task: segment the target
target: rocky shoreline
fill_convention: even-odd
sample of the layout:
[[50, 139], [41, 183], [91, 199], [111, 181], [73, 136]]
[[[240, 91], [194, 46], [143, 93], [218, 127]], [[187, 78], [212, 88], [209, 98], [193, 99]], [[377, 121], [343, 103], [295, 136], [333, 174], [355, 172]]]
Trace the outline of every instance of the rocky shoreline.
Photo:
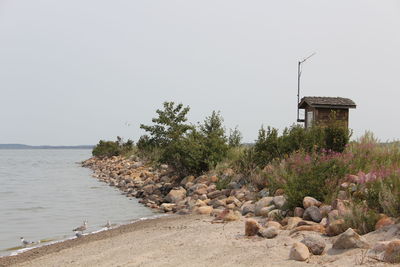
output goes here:
[[386, 236], [373, 244], [367, 241], [353, 229], [346, 227], [343, 217], [348, 211], [348, 201], [345, 196], [346, 190], [351, 184], [346, 183], [341, 186], [343, 190], [339, 192], [338, 197], [331, 205], [324, 204], [311, 197], [305, 197], [303, 201], [303, 207], [297, 207], [292, 211], [285, 208], [286, 201], [283, 190], [277, 190], [274, 196], [269, 196], [267, 189], [259, 191], [241, 184], [240, 179], [230, 179], [231, 182], [222, 187], [219, 183], [220, 179], [224, 180], [235, 175], [231, 169], [227, 169], [220, 175], [208, 174], [197, 177], [189, 176], [180, 181], [165, 164], [156, 169], [139, 161], [131, 160], [120, 157], [113, 157], [105, 159], [92, 158], [83, 162], [81, 166], [91, 168], [94, 172], [93, 177], [118, 188], [128, 197], [140, 198], [139, 202], [150, 208], [166, 213], [211, 215], [213, 223], [235, 221], [245, 218], [245, 236], [259, 236], [269, 239], [275, 238], [283, 231], [288, 231], [291, 236], [299, 232], [307, 233], [302, 240], [293, 244], [288, 254], [290, 259], [298, 261], [307, 261], [313, 255], [320, 255], [324, 253], [326, 244], [323, 237], [331, 237], [332, 248], [342, 250], [355, 249], [364, 249], [373, 254], [374, 259], [392, 263], [400, 261], [400, 241], [396, 238], [399, 228], [394, 219], [383, 215], [374, 228], [378, 231], [384, 229], [395, 229], [390, 237]]

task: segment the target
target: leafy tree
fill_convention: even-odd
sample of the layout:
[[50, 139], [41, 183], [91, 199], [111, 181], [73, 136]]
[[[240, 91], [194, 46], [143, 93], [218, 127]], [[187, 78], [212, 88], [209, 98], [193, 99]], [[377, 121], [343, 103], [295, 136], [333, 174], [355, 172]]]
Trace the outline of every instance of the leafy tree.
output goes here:
[[278, 130], [274, 128], [268, 126], [266, 131], [263, 126], [259, 131], [258, 138], [255, 143], [254, 150], [256, 157], [257, 165], [264, 166], [270, 162], [274, 159], [280, 157], [281, 155], [279, 144]]
[[165, 146], [169, 144], [174, 140], [178, 139], [184, 135], [187, 131], [193, 128], [193, 126], [189, 124], [184, 124], [187, 120], [186, 116], [190, 109], [189, 106], [183, 108], [183, 104], [177, 104], [176, 106], [174, 102], [164, 102], [163, 104], [164, 110], [157, 109], [156, 113], [158, 114], [158, 118], [153, 118], [152, 121], [155, 125], [147, 125], [141, 124], [139, 127], [149, 133], [148, 142], [153, 145], [158, 147]]
[[239, 131], [237, 126], [233, 129], [234, 130], [230, 129], [230, 134], [228, 138], [228, 143], [230, 147], [239, 147], [241, 144], [242, 139], [242, 135], [240, 131]]
[[223, 126], [223, 119], [219, 112], [213, 111], [211, 115], [205, 119], [204, 123], [200, 127], [200, 132], [203, 136], [204, 151], [205, 155], [204, 156], [210, 168], [215, 167], [217, 163], [223, 160], [226, 155], [228, 150], [227, 139], [225, 135], [225, 130]]

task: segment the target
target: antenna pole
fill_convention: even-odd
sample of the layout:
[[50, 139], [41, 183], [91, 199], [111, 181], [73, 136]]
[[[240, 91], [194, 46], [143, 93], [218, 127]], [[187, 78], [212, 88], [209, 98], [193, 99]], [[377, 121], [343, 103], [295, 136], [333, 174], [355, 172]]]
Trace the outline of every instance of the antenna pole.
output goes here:
[[299, 115], [299, 108], [298, 106], [300, 102], [300, 79], [301, 73], [300, 66], [301, 68], [301, 63], [299, 60], [298, 65], [298, 84], [297, 88], [298, 86], [297, 101], [297, 122], [301, 121], [300, 120]]
[[301, 68], [301, 64], [303, 63], [316, 54], [315, 52], [310, 55], [302, 60], [303, 61], [298, 61], [298, 83], [297, 104], [297, 122], [302, 122], [305, 120], [300, 120], [299, 115], [299, 108], [298, 106], [300, 102], [300, 80], [302, 71]]

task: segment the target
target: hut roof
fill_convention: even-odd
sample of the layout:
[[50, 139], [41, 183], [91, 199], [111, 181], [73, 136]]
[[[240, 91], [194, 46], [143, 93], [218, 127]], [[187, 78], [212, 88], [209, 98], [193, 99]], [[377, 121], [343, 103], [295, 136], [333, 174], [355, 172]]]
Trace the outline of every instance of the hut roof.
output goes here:
[[302, 109], [306, 108], [306, 106], [310, 106], [316, 108], [335, 108], [339, 109], [356, 108], [356, 104], [351, 99], [338, 97], [303, 97], [298, 105], [298, 107]]

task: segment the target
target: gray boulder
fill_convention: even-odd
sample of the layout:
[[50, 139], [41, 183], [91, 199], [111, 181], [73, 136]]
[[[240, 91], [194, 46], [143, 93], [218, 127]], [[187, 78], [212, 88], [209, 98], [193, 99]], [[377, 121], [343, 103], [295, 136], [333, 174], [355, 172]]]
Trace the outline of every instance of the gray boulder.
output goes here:
[[306, 245], [311, 253], [314, 255], [321, 255], [323, 252], [326, 246], [324, 239], [320, 236], [316, 234], [312, 234], [307, 236], [300, 242]]
[[321, 222], [322, 218], [322, 216], [321, 212], [319, 208], [315, 206], [310, 206], [304, 211], [303, 218], [305, 220], [310, 220], [318, 223]]
[[353, 229], [350, 228], [340, 235], [339, 236], [333, 244], [332, 248], [337, 249], [341, 249], [360, 248], [369, 248], [369, 245], [364, 238], [357, 234]]

